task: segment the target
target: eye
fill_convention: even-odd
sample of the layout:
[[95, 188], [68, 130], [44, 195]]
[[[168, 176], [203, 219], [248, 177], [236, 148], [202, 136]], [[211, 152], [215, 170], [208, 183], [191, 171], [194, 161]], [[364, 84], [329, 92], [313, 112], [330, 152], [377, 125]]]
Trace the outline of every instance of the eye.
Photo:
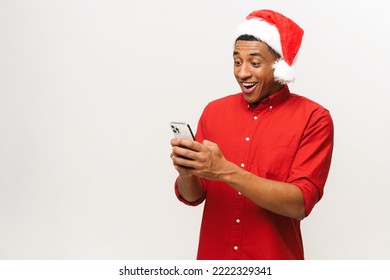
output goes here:
[[240, 66], [242, 64], [241, 60], [236, 60], [238, 59], [234, 60], [234, 65], [236, 66]]
[[251, 65], [256, 68], [260, 67], [261, 65], [261, 63], [259, 62], [251, 62]]

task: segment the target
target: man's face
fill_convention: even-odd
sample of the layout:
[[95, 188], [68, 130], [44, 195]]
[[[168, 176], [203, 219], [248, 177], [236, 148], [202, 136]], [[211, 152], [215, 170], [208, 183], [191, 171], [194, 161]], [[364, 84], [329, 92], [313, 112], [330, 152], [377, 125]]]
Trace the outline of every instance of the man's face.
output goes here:
[[278, 91], [282, 88], [282, 85], [274, 80], [273, 71], [274, 73], [272, 66], [276, 58], [275, 54], [271, 51], [265, 43], [257, 41], [244, 41], [240, 40], [236, 42], [233, 54], [234, 64], [234, 75], [242, 90], [245, 100], [250, 104], [255, 104], [272, 94]]

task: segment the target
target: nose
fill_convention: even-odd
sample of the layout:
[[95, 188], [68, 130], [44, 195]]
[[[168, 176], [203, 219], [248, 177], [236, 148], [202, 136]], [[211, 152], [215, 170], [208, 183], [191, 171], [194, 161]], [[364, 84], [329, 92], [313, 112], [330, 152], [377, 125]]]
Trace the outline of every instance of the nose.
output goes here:
[[243, 80], [252, 76], [252, 71], [251, 73], [250, 65], [249, 65], [245, 63], [240, 66], [242, 67], [239, 67], [237, 74], [238, 78], [242, 79]]

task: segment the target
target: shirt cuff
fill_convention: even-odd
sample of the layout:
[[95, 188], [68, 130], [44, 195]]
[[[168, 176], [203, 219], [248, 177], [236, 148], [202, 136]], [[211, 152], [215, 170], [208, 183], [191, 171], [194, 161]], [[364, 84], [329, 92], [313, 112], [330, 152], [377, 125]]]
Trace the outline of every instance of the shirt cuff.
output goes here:
[[192, 206], [196, 206], [200, 204], [205, 200], [206, 196], [206, 186], [205, 181], [202, 177], [201, 180], [204, 187], [204, 190], [202, 196], [197, 200], [193, 202], [190, 202], [184, 199], [180, 194], [178, 188], [178, 178], [177, 178], [174, 185], [175, 193], [178, 200], [187, 205]]

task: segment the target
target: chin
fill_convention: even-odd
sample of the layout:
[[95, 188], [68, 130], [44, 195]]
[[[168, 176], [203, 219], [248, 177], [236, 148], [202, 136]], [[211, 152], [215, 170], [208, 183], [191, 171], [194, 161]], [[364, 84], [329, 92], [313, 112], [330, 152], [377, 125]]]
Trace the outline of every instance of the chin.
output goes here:
[[259, 98], [252, 98], [244, 96], [244, 98], [247, 103], [253, 105], [251, 104], [255, 104], [259, 102]]

